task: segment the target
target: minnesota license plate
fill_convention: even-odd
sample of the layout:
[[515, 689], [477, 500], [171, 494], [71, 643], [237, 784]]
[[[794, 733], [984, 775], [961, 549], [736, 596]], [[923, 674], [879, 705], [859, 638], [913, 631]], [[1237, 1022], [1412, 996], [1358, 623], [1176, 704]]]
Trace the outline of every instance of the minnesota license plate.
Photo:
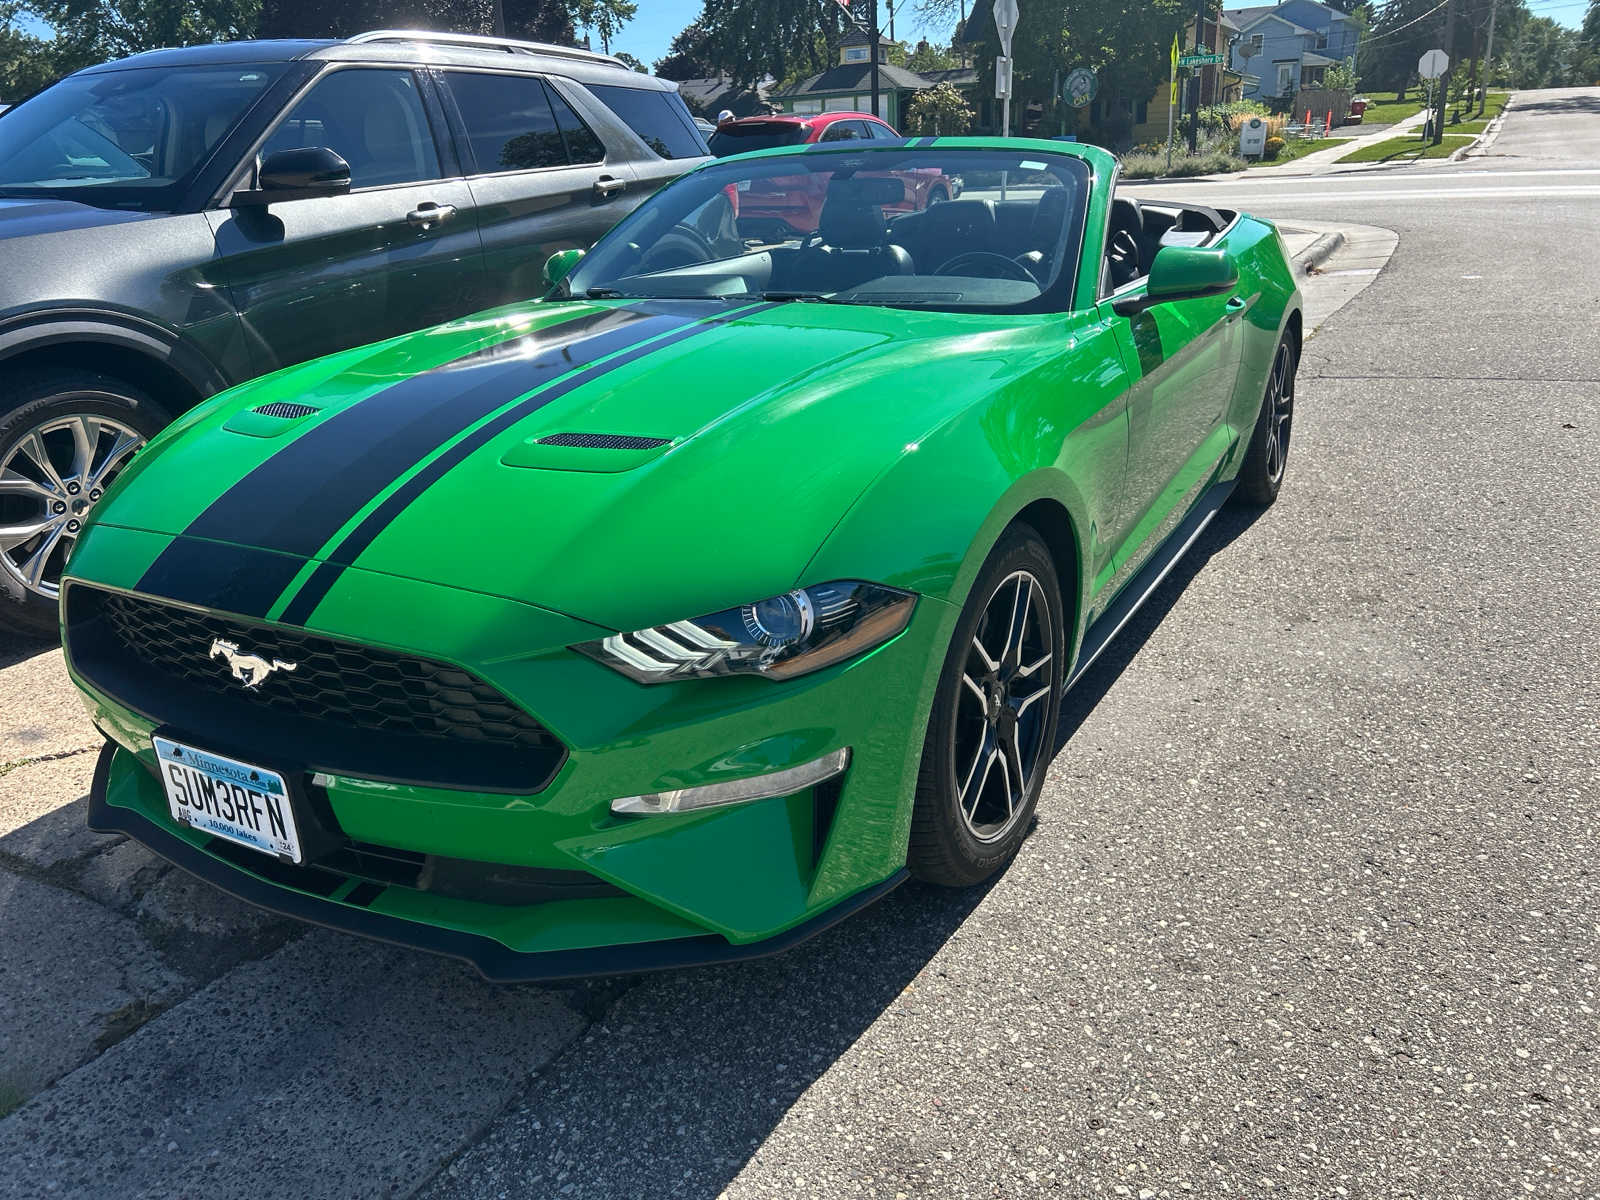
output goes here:
[[157, 736], [152, 738], [171, 815], [177, 821], [269, 855], [297, 863], [303, 860], [294, 814], [283, 777], [276, 772]]

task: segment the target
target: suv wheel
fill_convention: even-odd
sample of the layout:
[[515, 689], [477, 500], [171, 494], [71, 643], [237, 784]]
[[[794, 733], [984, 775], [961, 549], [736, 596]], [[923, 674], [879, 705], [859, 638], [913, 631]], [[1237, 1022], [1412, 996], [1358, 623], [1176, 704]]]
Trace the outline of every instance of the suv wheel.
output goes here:
[[46, 635], [56, 630], [60, 575], [86, 518], [119, 472], [146, 441], [168, 423], [169, 417], [143, 391], [111, 377], [87, 371], [49, 369], [20, 372], [4, 381], [16, 403], [0, 417], [0, 627]]

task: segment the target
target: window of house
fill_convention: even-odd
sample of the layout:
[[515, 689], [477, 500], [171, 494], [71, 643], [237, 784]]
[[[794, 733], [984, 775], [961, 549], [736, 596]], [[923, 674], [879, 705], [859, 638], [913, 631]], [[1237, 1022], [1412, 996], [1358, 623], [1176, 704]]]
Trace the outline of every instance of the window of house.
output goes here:
[[1250, 44], [1258, 53], [1263, 49], [1264, 43], [1264, 35], [1261, 33], [1256, 33], [1251, 35], [1249, 40]]
[[1280, 95], [1288, 90], [1291, 85], [1293, 64], [1278, 64], [1277, 73], [1277, 90]]
[[869, 58], [869, 53], [867, 47], [847, 47], [844, 51], [844, 59], [845, 63], [867, 62]]

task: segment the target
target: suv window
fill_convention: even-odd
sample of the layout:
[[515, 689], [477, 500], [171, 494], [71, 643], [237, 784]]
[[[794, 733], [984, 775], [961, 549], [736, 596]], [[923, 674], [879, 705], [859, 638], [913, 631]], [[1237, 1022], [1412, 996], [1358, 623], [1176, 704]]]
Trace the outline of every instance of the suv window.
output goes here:
[[408, 70], [379, 68], [340, 69], [324, 76], [295, 104], [267, 140], [261, 151], [263, 157], [279, 150], [321, 145], [334, 151], [350, 164], [352, 189], [437, 180], [441, 174], [437, 150], [414, 74]]
[[227, 67], [140, 68], [71, 76], [10, 111], [0, 129], [0, 193], [56, 196], [92, 205], [153, 211], [172, 208], [196, 171], [284, 69], [278, 64]]
[[546, 83], [552, 109], [565, 140], [569, 161], [575, 164], [598, 163], [605, 159], [604, 147], [600, 140], [569, 105], [555, 85]]
[[588, 84], [588, 88], [639, 136], [650, 149], [663, 158], [703, 157], [708, 153], [705, 143], [682, 100], [675, 92], [634, 88], [616, 85]]
[[479, 174], [563, 166], [568, 162], [566, 148], [553, 111], [548, 90], [540, 78], [527, 75], [505, 75], [450, 71], [445, 74], [467, 132], [467, 137]]
[[827, 126], [820, 140], [824, 142], [861, 139], [864, 135], [860, 128], [860, 122], [848, 120], [842, 120], [833, 122]]

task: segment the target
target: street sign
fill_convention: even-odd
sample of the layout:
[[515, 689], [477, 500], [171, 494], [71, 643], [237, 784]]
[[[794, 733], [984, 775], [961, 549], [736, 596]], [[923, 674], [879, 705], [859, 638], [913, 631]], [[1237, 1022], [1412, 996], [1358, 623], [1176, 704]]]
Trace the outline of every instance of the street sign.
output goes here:
[[1179, 57], [1178, 65], [1183, 68], [1191, 68], [1195, 67], [1221, 64], [1223, 60], [1223, 55], [1214, 53], [1198, 53]]
[[993, 0], [992, 11], [1001, 46], [1002, 56], [1009, 58], [1011, 54], [1012, 39], [1018, 22], [1019, 12], [1017, 0]]
[[1095, 71], [1088, 67], [1078, 67], [1067, 74], [1062, 86], [1062, 98], [1073, 108], [1083, 108], [1093, 100], [1098, 90], [1098, 78]]
[[1012, 59], [1002, 56], [995, 59], [996, 83], [995, 98], [1003, 100], [1009, 99], [1012, 94]]
[[1418, 61], [1418, 72], [1420, 77], [1425, 80], [1430, 80], [1439, 78], [1448, 70], [1450, 61], [1448, 55], [1441, 49], [1432, 49], [1421, 56]]

